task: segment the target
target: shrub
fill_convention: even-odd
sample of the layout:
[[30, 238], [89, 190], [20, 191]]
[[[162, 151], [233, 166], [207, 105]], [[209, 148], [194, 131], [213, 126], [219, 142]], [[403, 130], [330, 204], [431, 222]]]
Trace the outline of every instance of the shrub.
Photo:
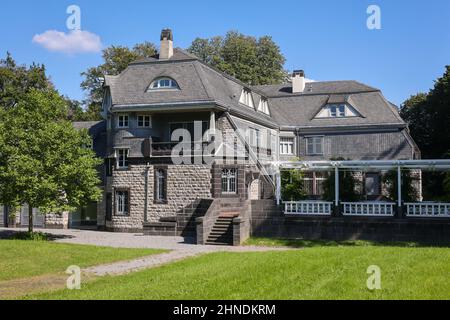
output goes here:
[[44, 233], [38, 232], [18, 232], [20, 233], [16, 233], [12, 238], [14, 240], [18, 240], [37, 241], [48, 241], [48, 235]]

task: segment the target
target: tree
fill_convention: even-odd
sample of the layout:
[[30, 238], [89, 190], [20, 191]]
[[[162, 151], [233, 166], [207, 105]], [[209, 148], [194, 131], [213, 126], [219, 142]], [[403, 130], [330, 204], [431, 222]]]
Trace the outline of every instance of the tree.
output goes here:
[[[357, 182], [354, 176], [353, 172], [345, 171], [339, 171], [339, 199], [347, 201], [357, 201], [361, 199], [360, 195], [356, 192], [356, 188]], [[335, 175], [333, 171], [323, 183], [324, 191], [323, 198], [327, 201], [335, 201]]]
[[29, 210], [29, 231], [33, 232], [33, 219], [32, 208], [38, 208], [44, 213], [68, 211], [79, 207], [91, 201], [96, 201], [100, 195], [100, 190], [98, 186], [100, 182], [96, 168], [101, 162], [89, 147], [92, 143], [87, 131], [78, 131], [64, 118], [67, 114], [67, 106], [65, 100], [53, 89], [41, 90], [32, 89], [24, 95], [14, 108], [4, 109], [0, 108], [0, 203], [13, 207], [22, 204], [28, 204]]
[[[417, 191], [414, 186], [414, 178], [410, 170], [402, 170], [401, 175], [401, 197], [404, 202], [412, 202], [417, 201], [418, 196]], [[383, 181], [387, 186], [388, 198], [393, 201], [398, 201], [398, 174], [397, 170], [391, 170], [383, 176]]]
[[44, 65], [33, 64], [29, 67], [22, 65], [17, 65], [10, 53], [8, 52], [5, 59], [0, 59], [0, 108], [4, 108], [6, 109], [14, 107], [31, 89], [46, 89], [53, 88], [53, 86], [46, 76]]
[[412, 137], [414, 138], [422, 152], [423, 158], [442, 158], [449, 151], [450, 143], [450, 66], [446, 66], [446, 70], [443, 76], [435, 81], [434, 88], [427, 94], [422, 93], [411, 97], [402, 104], [400, 113], [403, 118], [409, 125]]
[[303, 174], [300, 170], [293, 169], [289, 170], [285, 170], [281, 172], [281, 193], [283, 201], [299, 201], [305, 199], [306, 195], [304, 189], [303, 178]]
[[223, 72], [227, 73], [246, 83], [251, 85], [274, 84], [281, 83], [286, 77], [286, 73], [283, 69], [285, 58], [271, 37], [265, 36], [258, 39], [254, 37], [244, 35], [236, 31], [229, 31], [225, 37], [218, 36], [207, 39], [196, 38], [188, 49], [189, 52], [193, 54], [206, 63], [217, 68]]
[[[421, 93], [411, 97], [402, 104], [400, 113], [404, 120], [408, 123], [410, 130], [412, 136], [420, 148], [423, 158], [428, 159], [432, 159], [447, 158], [450, 151], [450, 66], [446, 66], [446, 70], [442, 77], [438, 78], [435, 82], [434, 88], [427, 94]], [[423, 193], [425, 198], [432, 198], [439, 199], [445, 196], [443, 185], [445, 176], [444, 172], [424, 172], [423, 177]]]
[[102, 84], [103, 79], [105, 75], [117, 75], [126, 69], [131, 62], [141, 59], [155, 56], [157, 54], [157, 50], [154, 44], [147, 42], [139, 44], [137, 44], [132, 48], [121, 46], [112, 46], [103, 50], [103, 63], [99, 66], [90, 68], [81, 74], [84, 78], [81, 84], [81, 88], [86, 91], [87, 91], [88, 97], [84, 104], [87, 105], [87, 114], [90, 118], [86, 120], [100, 120], [99, 112], [104, 94]]

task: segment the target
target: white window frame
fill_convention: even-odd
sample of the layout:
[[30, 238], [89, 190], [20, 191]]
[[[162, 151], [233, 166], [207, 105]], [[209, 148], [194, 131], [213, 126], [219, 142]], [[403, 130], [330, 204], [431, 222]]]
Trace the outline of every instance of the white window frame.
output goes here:
[[270, 115], [269, 107], [268, 104], [268, 100], [262, 97], [259, 103], [258, 110], [259, 111], [265, 114]]
[[[152, 128], [152, 116], [150, 115], [140, 114], [138, 115], [137, 116], [137, 124], [138, 128]], [[142, 124], [142, 125], [139, 124], [142, 122]], [[142, 118], [142, 121], [141, 120], [140, 118]]]
[[[118, 114], [117, 117], [117, 128], [121, 129], [125, 128], [129, 128], [129, 123], [130, 119], [129, 114]], [[125, 124], [126, 122], [126, 126]]]
[[116, 149], [116, 165], [117, 169], [128, 169], [129, 167], [129, 149], [127, 148], [124, 148], [120, 149]]
[[294, 144], [295, 146], [295, 138], [293, 137], [280, 137], [280, 155], [294, 155], [295, 151]]
[[129, 211], [129, 207], [130, 195], [129, 190], [124, 190], [120, 189], [115, 191], [115, 196], [116, 206], [115, 215], [118, 216], [127, 216], [131, 213]]
[[237, 194], [237, 188], [238, 184], [237, 177], [238, 173], [236, 168], [225, 168], [222, 170], [221, 181], [222, 194]]
[[[309, 137], [305, 137], [306, 153], [306, 155], [312, 156], [319, 155], [324, 155], [324, 136], [307, 136]], [[321, 151], [322, 152], [318, 152], [317, 149], [317, 140], [320, 139]], [[312, 144], [310, 144], [310, 140], [313, 140], [312, 147], [313, 145], [313, 149], [311, 153], [308, 147]]]
[[329, 117], [334, 118], [343, 118], [347, 116], [347, 108], [348, 108], [346, 104], [332, 104], [327, 106], [328, 110], [328, 113]]
[[163, 77], [161, 78], [155, 79], [151, 84], [149, 88], [151, 90], [170, 90], [179, 89], [179, 85], [178, 84], [174, 79], [167, 77]]
[[241, 96], [239, 100], [240, 103], [246, 105], [246, 106], [254, 109], [254, 103], [252, 95], [251, 90], [244, 88], [242, 91]]

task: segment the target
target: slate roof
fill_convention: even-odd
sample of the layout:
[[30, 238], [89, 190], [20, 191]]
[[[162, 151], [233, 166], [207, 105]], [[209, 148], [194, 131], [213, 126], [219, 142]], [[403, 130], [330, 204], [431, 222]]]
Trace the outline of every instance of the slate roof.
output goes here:
[[84, 129], [88, 130], [90, 136], [92, 137], [94, 150], [97, 156], [102, 158], [106, 157], [107, 136], [106, 135], [106, 121], [104, 120], [102, 121], [93, 121], [73, 122], [72, 124], [75, 129], [79, 130]]
[[[113, 109], [119, 105], [122, 109], [128, 106], [199, 102], [215, 104], [222, 107], [239, 116], [253, 120], [272, 127], [322, 127], [366, 125], [405, 125], [399, 115], [397, 108], [387, 101], [382, 95], [380, 90], [355, 81], [338, 81], [308, 82], [303, 93], [292, 93], [292, 84], [254, 86], [250, 87], [236, 79], [205, 64], [192, 55], [176, 47], [173, 57], [167, 60], [159, 60], [155, 57], [134, 62], [123, 72], [118, 76], [105, 76], [105, 86], [110, 88]], [[349, 103], [363, 116], [350, 118], [314, 119], [314, 117], [326, 103]], [[244, 87], [251, 89], [256, 109], [262, 96], [268, 98], [271, 117], [239, 103], [239, 98]], [[181, 90], [147, 90], [154, 79], [163, 76], [170, 77], [177, 81]]]

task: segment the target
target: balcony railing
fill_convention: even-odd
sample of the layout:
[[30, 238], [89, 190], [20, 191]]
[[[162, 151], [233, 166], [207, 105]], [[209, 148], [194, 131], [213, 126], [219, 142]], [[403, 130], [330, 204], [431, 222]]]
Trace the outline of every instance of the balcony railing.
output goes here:
[[284, 214], [299, 215], [312, 215], [331, 216], [333, 204], [332, 202], [316, 201], [287, 201], [289, 202], [284, 202], [285, 206]]
[[343, 208], [342, 214], [345, 216], [362, 216], [385, 217], [393, 217], [395, 213], [394, 209], [396, 205], [395, 203], [381, 202], [342, 202]]
[[441, 203], [424, 202], [420, 203], [405, 203], [406, 209], [406, 217], [423, 217], [430, 218], [434, 217], [441, 218], [441, 217], [446, 218], [450, 218], [450, 203]]
[[190, 143], [170, 142], [151, 142], [151, 156], [155, 157], [166, 157], [172, 155], [172, 151], [177, 145], [185, 150], [190, 148], [191, 152], [191, 156], [194, 156], [196, 153], [203, 154], [204, 147], [209, 144], [206, 142], [195, 143], [197, 142]]

